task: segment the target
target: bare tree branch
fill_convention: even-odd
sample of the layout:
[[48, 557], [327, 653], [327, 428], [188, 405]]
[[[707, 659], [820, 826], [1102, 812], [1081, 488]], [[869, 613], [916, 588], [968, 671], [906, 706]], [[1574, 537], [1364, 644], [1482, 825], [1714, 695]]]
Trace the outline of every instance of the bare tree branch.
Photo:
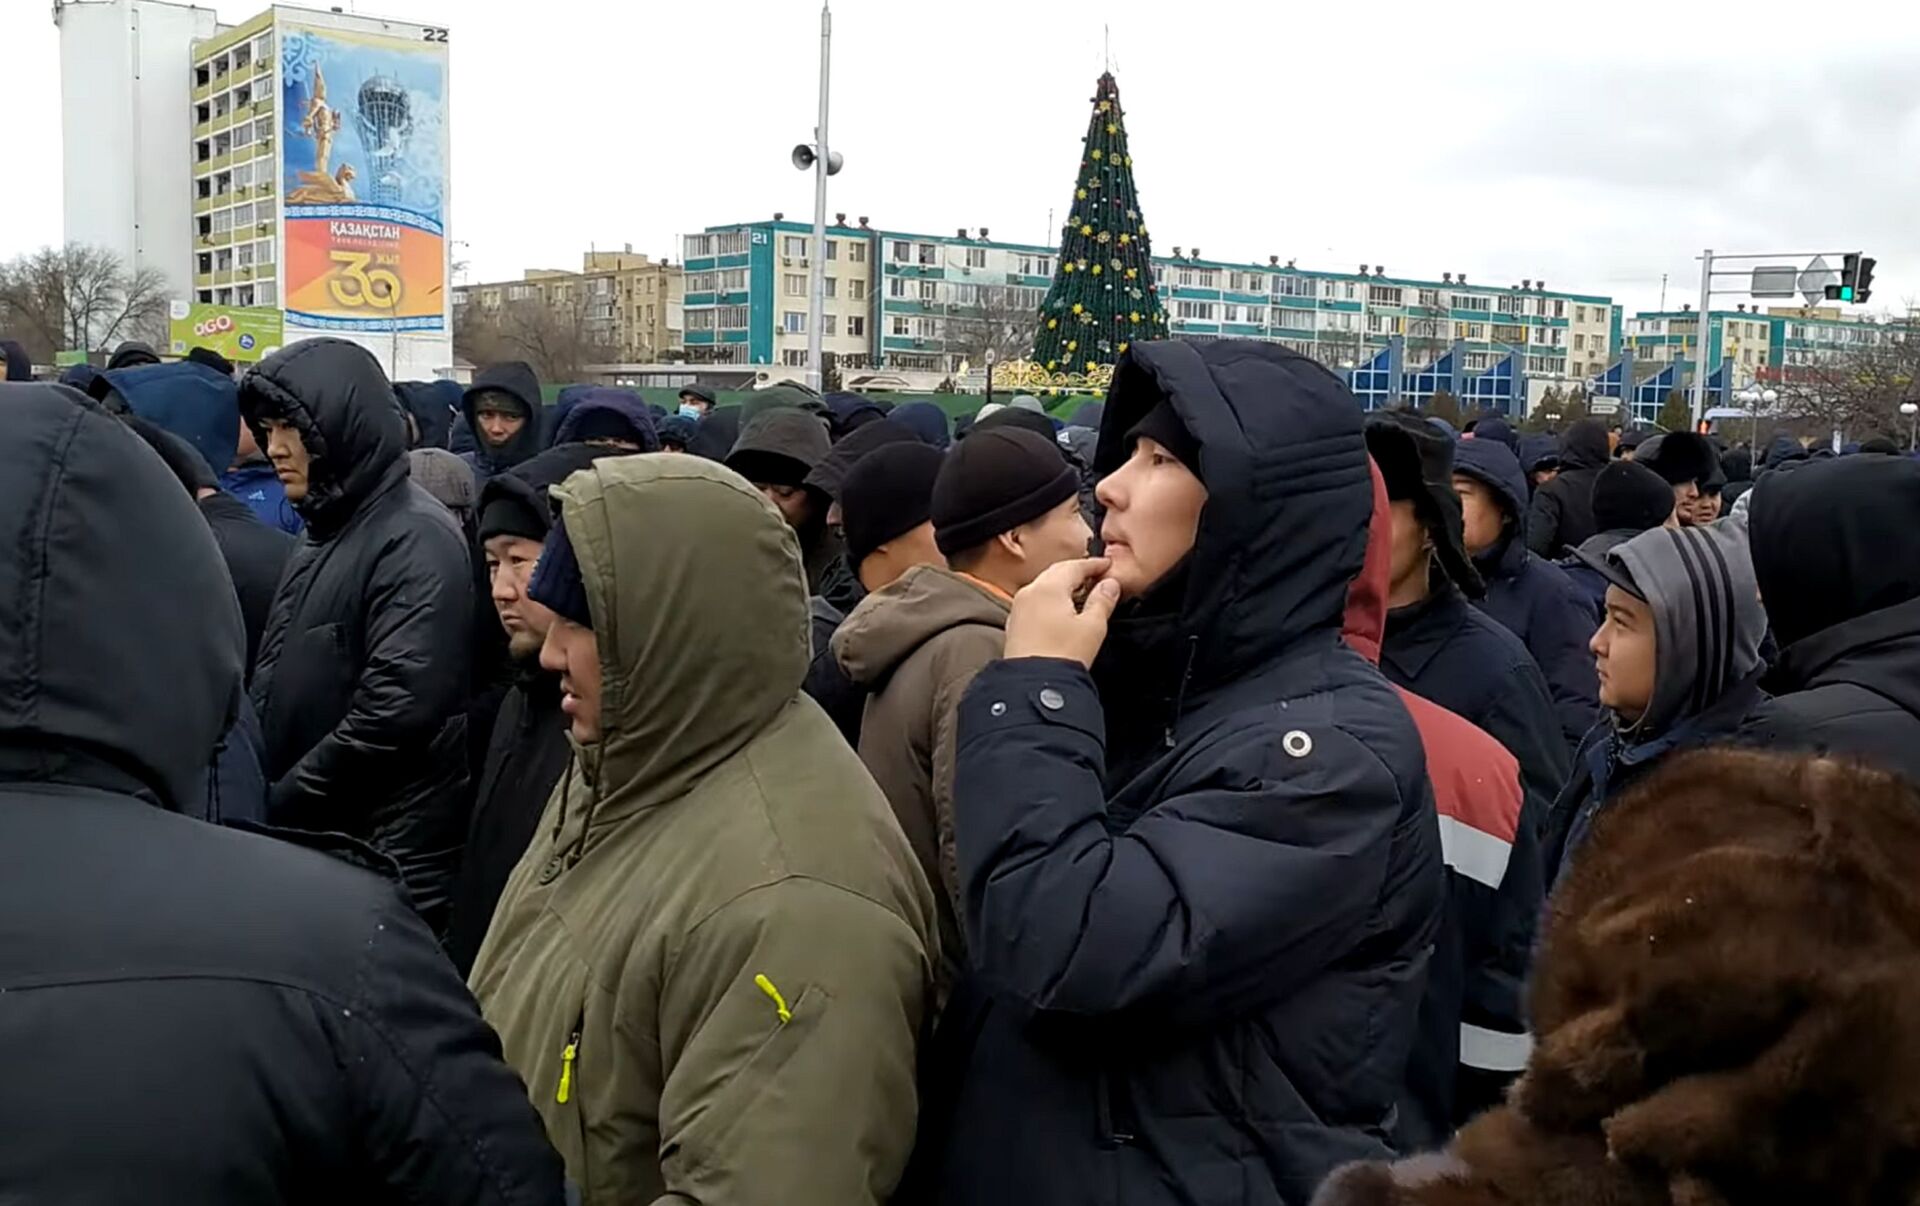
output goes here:
[[168, 300], [165, 277], [154, 268], [129, 272], [116, 254], [104, 248], [71, 243], [63, 248], [44, 248], [0, 266], [0, 326], [16, 333], [38, 358], [69, 349], [100, 351], [128, 338], [164, 339]]

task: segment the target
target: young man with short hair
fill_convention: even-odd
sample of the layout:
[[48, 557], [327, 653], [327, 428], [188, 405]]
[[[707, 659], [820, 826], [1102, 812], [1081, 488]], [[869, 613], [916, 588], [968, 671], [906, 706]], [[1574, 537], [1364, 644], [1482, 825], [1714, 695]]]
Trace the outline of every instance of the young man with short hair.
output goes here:
[[530, 364], [512, 360], [481, 369], [463, 395], [461, 408], [474, 440], [474, 451], [459, 454], [473, 467], [477, 479], [482, 485], [487, 479], [522, 462], [540, 450], [544, 438], [539, 420], [543, 405], [539, 380]]

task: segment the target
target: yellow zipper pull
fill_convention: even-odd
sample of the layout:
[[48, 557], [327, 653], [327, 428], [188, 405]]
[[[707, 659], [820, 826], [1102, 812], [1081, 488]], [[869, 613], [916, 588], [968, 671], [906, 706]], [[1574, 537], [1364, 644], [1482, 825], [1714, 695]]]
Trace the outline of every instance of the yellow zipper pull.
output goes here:
[[573, 1072], [579, 1044], [579, 1032], [575, 1031], [562, 1051], [562, 1068], [555, 1099], [557, 1103], [567, 1103], [571, 1095]]
[[792, 1014], [783, 996], [766, 974], [756, 974], [754, 982], [775, 1004], [778, 1018], [783, 1025], [791, 1021]]

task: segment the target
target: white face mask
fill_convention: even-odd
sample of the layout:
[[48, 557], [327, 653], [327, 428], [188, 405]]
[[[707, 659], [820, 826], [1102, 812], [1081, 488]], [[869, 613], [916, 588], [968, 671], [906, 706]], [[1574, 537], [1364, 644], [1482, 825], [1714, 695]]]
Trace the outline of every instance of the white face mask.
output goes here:
[[698, 421], [702, 416], [704, 411], [697, 405], [690, 403], [682, 403], [678, 409], [678, 415]]

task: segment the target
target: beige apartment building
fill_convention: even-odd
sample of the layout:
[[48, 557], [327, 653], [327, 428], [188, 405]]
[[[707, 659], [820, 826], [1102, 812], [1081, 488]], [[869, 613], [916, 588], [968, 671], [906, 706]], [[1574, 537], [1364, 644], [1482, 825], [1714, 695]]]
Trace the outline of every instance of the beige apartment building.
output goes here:
[[625, 363], [654, 363], [683, 348], [683, 275], [680, 267], [633, 251], [630, 244], [620, 251], [590, 250], [583, 254], [581, 270], [526, 269], [520, 280], [455, 286], [453, 302], [457, 317], [469, 306], [478, 306], [483, 314], [498, 314], [515, 305], [536, 304], [564, 317], [575, 318], [618, 360]]

